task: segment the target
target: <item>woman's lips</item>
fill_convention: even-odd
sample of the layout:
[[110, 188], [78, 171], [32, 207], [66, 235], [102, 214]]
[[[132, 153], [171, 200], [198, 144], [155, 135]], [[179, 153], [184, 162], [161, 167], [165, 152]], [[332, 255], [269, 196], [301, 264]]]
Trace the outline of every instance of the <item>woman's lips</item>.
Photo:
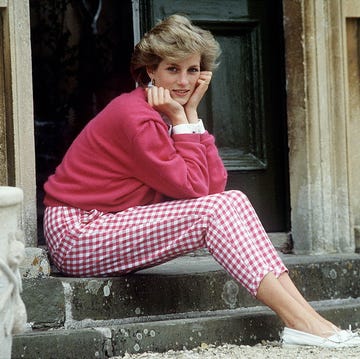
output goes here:
[[188, 95], [189, 91], [190, 90], [172, 90], [172, 91], [176, 96], [180, 97], [184, 97]]

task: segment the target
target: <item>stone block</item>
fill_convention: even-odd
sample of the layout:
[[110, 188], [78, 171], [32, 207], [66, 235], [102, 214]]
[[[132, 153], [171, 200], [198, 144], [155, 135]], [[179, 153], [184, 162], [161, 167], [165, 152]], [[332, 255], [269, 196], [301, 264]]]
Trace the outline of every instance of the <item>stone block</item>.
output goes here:
[[61, 278], [71, 287], [69, 299], [71, 303], [72, 320], [80, 321], [89, 318], [93, 320], [102, 320], [151, 317], [168, 315], [175, 316], [183, 316], [183, 313], [231, 309], [238, 307], [259, 305], [256, 301], [239, 285], [210, 257], [195, 258], [183, 257], [164, 265], [125, 276], [117, 277], [80, 279], [76, 278]]
[[111, 331], [108, 329], [104, 331], [94, 329], [84, 329], [80, 330], [61, 330], [50, 332], [27, 333], [29, 334], [14, 337], [14, 344], [12, 354], [12, 359], [18, 359], [22, 358], [31, 359], [37, 359], [41, 358], [52, 359], [87, 359], [94, 358], [98, 359], [109, 358], [112, 354], [111, 344], [108, 343], [109, 339], [105, 332]]
[[27, 309], [29, 325], [34, 329], [38, 328], [42, 329], [47, 328], [58, 328], [64, 326], [65, 318], [65, 300], [64, 289], [61, 280], [57, 278], [48, 278], [36, 279], [25, 278], [23, 281], [23, 293], [22, 297]]
[[286, 263], [290, 269], [290, 275], [297, 287], [308, 301], [313, 301], [321, 299], [328, 300], [343, 298], [355, 298], [360, 297], [360, 287], [358, 278], [360, 273], [360, 256], [356, 254], [351, 255], [340, 255], [308, 256], [289, 256]]
[[42, 278], [50, 276], [50, 265], [47, 253], [44, 249], [35, 247], [26, 247], [25, 250], [25, 257], [22, 263], [19, 268], [21, 274], [23, 278]]

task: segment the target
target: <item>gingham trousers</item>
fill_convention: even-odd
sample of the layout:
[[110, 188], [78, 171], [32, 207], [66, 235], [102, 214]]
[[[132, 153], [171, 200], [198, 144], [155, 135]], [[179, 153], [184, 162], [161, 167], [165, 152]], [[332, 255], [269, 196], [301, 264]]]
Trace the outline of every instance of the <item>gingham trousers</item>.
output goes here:
[[264, 230], [248, 198], [241, 191], [228, 191], [195, 199], [169, 201], [153, 205], [133, 207], [117, 213], [104, 213], [97, 210], [86, 211], [68, 207], [46, 207], [44, 219], [44, 231], [50, 253], [55, 265], [64, 273], [75, 276], [94, 276], [123, 274], [162, 263], [189, 252], [206, 247], [215, 259], [229, 272], [231, 276], [255, 296], [261, 281], [266, 274], [273, 272], [276, 277], [287, 270]]

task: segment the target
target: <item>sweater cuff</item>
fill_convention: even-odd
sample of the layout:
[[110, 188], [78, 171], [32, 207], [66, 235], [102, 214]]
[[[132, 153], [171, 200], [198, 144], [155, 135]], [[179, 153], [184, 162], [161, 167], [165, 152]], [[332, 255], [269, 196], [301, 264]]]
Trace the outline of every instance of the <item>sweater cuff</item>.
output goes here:
[[172, 127], [172, 133], [175, 134], [201, 134], [205, 133], [205, 128], [201, 119], [199, 119], [198, 123], [194, 124], [195, 123], [185, 124], [180, 124]]

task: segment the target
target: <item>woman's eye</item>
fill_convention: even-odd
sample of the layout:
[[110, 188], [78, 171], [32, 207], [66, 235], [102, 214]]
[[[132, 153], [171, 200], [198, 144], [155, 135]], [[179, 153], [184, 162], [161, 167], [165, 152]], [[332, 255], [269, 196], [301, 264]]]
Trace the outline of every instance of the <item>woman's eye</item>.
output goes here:
[[176, 72], [177, 70], [177, 68], [175, 67], [168, 67], [167, 70], [171, 72]]
[[189, 72], [199, 72], [199, 69], [197, 68], [191, 68], [190, 67]]

